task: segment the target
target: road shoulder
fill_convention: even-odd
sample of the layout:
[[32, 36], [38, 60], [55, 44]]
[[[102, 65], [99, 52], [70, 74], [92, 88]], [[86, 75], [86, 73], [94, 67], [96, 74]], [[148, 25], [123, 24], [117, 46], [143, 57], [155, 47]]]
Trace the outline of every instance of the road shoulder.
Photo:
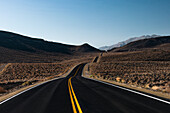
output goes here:
[[153, 95], [154, 96], [162, 98], [167, 100], [170, 101], [170, 94], [166, 93], [159, 92], [148, 89], [146, 89], [139, 87], [132, 86], [125, 84], [109, 80], [101, 79], [102, 78], [97, 78], [95, 77], [94, 79], [93, 75], [92, 77], [88, 70], [88, 64], [86, 64], [83, 70], [82, 76], [86, 78], [88, 78], [104, 82], [116, 85], [122, 87], [130, 89], [141, 92]]

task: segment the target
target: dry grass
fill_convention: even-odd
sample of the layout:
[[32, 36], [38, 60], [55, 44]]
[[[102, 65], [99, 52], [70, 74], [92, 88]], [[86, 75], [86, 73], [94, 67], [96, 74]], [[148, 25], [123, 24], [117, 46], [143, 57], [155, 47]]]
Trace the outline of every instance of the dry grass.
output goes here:
[[0, 93], [5, 93], [7, 91], [2, 87], [0, 87]]
[[2, 96], [12, 92], [24, 87], [26, 87], [37, 82], [45, 81], [57, 78], [61, 76], [63, 77], [67, 75], [70, 69], [73, 69], [73, 65], [74, 66], [80, 63], [86, 62], [90, 62], [93, 58], [93, 56], [90, 56], [86, 58], [84, 57], [78, 59], [74, 59], [66, 60], [61, 62], [51, 63], [8, 63], [5, 67], [0, 73], [0, 87], [2, 87], [6, 89], [7, 93], [2, 94], [1, 92], [0, 95]]
[[145, 51], [141, 51], [125, 52], [114, 52], [104, 53], [102, 59], [101, 57], [101, 62], [116, 61], [170, 61], [170, 51], [168, 50], [150, 49]]
[[119, 82], [113, 81], [114, 80], [104, 79], [100, 77], [98, 77], [94, 75], [92, 76], [90, 72], [89, 71], [89, 64], [87, 64], [84, 69], [83, 72], [83, 76], [89, 78], [93, 79], [97, 79], [97, 80], [106, 82], [120, 86], [121, 86], [131, 89], [147, 93], [155, 95], [161, 97], [165, 98], [170, 99], [170, 94], [168, 93], [166, 93], [155, 91], [148, 89], [134, 86], [134, 85], [127, 84]]
[[[96, 75], [93, 77], [100, 78], [107, 80], [110, 80], [118, 82], [136, 86], [164, 92], [170, 93], [170, 60], [165, 58], [169, 58], [169, 56], [165, 56], [167, 57], [162, 59], [163, 60], [157, 61], [157, 60], [162, 58], [159, 55], [155, 58], [157, 51], [153, 54], [152, 53], [148, 53], [148, 51], [137, 52], [128, 52], [122, 53], [124, 52], [118, 53], [106, 53], [101, 57], [99, 62], [97, 63], [91, 63], [90, 67], [90, 71], [92, 75]], [[166, 52], [165, 51], [164, 55], [170, 53]], [[143, 53], [147, 53], [148, 54], [143, 54]]]
[[14, 82], [18, 81], [22, 81], [39, 80], [47, 78], [45, 77], [55, 76], [61, 73], [63, 73], [69, 69], [69, 68], [73, 66], [72, 64], [67, 64], [51, 63], [13, 63], [9, 65], [3, 72], [0, 77], [0, 82], [3, 83]]
[[[47, 79], [43, 81], [40, 81], [32, 85], [31, 85], [24, 87], [23, 87], [19, 89], [17, 89], [11, 92], [12, 93], [7, 93], [6, 95], [0, 96], [0, 102], [1, 102], [19, 93], [32, 87], [36, 86], [45, 82], [49, 80], [52, 80], [56, 78], [50, 78], [52, 79]], [[76, 66], [76, 65], [73, 67], [68, 71], [64, 74], [63, 74], [59, 77], [58, 78], [66, 77]]]
[[93, 58], [85, 58], [87, 59], [81, 58], [83, 59], [77, 59], [69, 60], [58, 63], [12, 63], [8, 64], [8, 65], [0, 74], [0, 83], [17, 82], [22, 81], [26, 81], [41, 80], [55, 78], [53, 77], [59, 76], [65, 73], [72, 67], [77, 64], [81, 63], [82, 62], [88, 62]]

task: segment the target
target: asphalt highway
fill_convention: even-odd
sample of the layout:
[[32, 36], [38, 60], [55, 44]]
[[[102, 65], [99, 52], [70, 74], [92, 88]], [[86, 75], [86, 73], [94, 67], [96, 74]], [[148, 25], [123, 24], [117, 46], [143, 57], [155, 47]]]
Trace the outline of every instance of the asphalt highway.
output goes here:
[[67, 77], [48, 82], [44, 84], [27, 91], [1, 104], [0, 105], [0, 113], [170, 113], [170, 104], [165, 103], [157, 100], [140, 95], [105, 84], [95, 81], [88, 79], [82, 77], [82, 71], [85, 64], [81, 64], [76, 67], [73, 70]]

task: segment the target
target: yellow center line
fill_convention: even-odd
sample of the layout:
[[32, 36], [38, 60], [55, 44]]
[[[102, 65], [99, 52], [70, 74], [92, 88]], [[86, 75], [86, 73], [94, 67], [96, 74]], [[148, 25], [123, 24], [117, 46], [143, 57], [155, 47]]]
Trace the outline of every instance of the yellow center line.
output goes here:
[[[75, 104], [76, 103], [79, 113], [83, 113], [79, 104], [77, 98], [73, 89], [73, 87], [71, 81], [72, 77], [70, 77], [68, 81], [68, 84], [70, 96], [71, 101], [73, 110], [73, 113], [77, 113], [75, 106]], [[77, 73], [80, 67], [79, 67], [74, 75], [74, 78]], [[75, 103], [73, 102], [75, 101]], [[73, 94], [73, 95], [72, 96], [72, 94]]]
[[76, 72], [73, 77], [75, 77], [75, 76], [77, 73], [80, 67], [81, 66], [79, 66]]
[[79, 111], [79, 113], [83, 113], [77, 99], [74, 91], [71, 83], [71, 78], [70, 80], [70, 84], [73, 95], [75, 101], [78, 109]]
[[[70, 84], [68, 83], [69, 92], [72, 105], [73, 111], [73, 113], [77, 113], [76, 108], [74, 103], [73, 98], [71, 93]], [[71, 79], [70, 77], [69, 81]]]

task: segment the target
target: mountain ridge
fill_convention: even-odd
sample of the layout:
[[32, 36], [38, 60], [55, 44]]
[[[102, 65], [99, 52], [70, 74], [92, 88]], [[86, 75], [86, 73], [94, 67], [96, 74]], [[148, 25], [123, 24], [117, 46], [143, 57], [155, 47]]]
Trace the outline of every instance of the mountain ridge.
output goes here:
[[[32, 38], [27, 36], [24, 36], [19, 34], [13, 33], [6, 31], [0, 31], [0, 46], [3, 47], [10, 49], [15, 49], [30, 52], [42, 51], [49, 52], [55, 52], [67, 54], [72, 54], [73, 50], [75, 52], [90, 52], [83, 49], [85, 51], [79, 51], [82, 49], [79, 48], [83, 48], [85, 47], [90, 50], [94, 51], [98, 51], [99, 53], [99, 50], [93, 47], [86, 43], [78, 46], [65, 44], [60, 43], [56, 42], [50, 42], [43, 39], [36, 38]], [[87, 46], [84, 46], [85, 45]], [[80, 49], [77, 49], [78, 48]]]
[[159, 37], [153, 38], [138, 40], [133, 42], [131, 42], [123, 46], [118, 48], [114, 48], [109, 51], [113, 52], [123, 52], [134, 51], [138, 51], [150, 49], [160, 49], [164, 50], [168, 48], [169, 48], [170, 44], [170, 36], [163, 36]]
[[25, 36], [7, 31], [0, 31], [0, 54], [1, 54], [0, 58], [0, 62], [34, 62], [39, 61], [39, 59], [44, 62], [43, 58], [44, 60], [45, 58], [45, 63], [48, 59], [48, 57], [52, 59], [59, 60], [67, 56], [72, 57], [79, 54], [86, 54], [102, 52], [100, 50], [86, 43], [78, 46], [65, 44], [60, 43], [56, 42], [49, 42], [43, 39], [36, 38], [32, 38], [27, 36]]
[[147, 39], [152, 38], [160, 37], [160, 35], [156, 35], [155, 34], [151, 35], [145, 35], [138, 37], [133, 37], [128, 39], [124, 41], [119, 42], [116, 44], [109, 46], [105, 46], [98, 48], [101, 50], [110, 50], [114, 48], [121, 47], [131, 42], [143, 39]]

